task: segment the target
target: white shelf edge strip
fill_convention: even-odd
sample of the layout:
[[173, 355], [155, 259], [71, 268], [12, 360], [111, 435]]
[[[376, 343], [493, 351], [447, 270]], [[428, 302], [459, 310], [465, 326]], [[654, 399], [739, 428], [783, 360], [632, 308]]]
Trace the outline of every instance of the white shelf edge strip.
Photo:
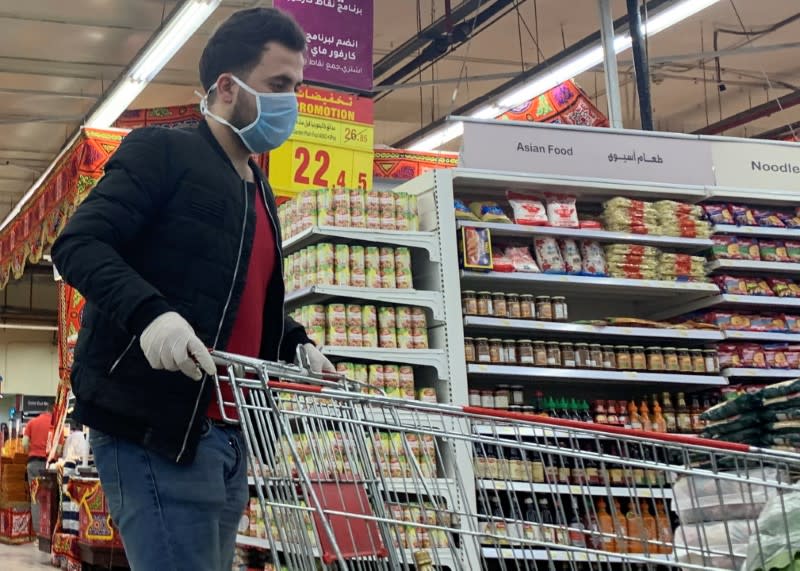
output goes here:
[[285, 296], [285, 303], [294, 304], [311, 297], [329, 298], [340, 297], [361, 300], [366, 300], [401, 305], [409, 305], [429, 308], [434, 315], [434, 319], [442, 320], [443, 304], [441, 293], [433, 291], [410, 289], [382, 288], [365, 288], [349, 286], [338, 286], [316, 285], [293, 291]]
[[519, 378], [544, 379], [563, 379], [597, 381], [626, 382], [644, 382], [682, 384], [697, 384], [723, 386], [728, 384], [724, 377], [709, 375], [699, 375], [647, 372], [599, 370], [584, 369], [531, 367], [511, 365], [500, 365], [468, 364], [468, 374], [478, 376], [502, 376]]
[[436, 349], [395, 349], [335, 346], [323, 346], [322, 351], [324, 355], [346, 358], [361, 359], [380, 362], [436, 367], [440, 379], [446, 379], [447, 367], [446, 361], [447, 356], [444, 350]]
[[503, 490], [532, 493], [546, 493], [578, 495], [605, 496], [639, 498], [672, 499], [672, 491], [668, 489], [658, 489], [646, 487], [614, 487], [561, 484], [535, 483], [516, 481], [477, 479], [477, 486], [482, 489], [505, 491]]
[[800, 263], [780, 262], [773, 262], [758, 260], [743, 260], [723, 259], [721, 260], [714, 260], [707, 264], [707, 269], [709, 272], [722, 271], [741, 271], [764, 272], [789, 273], [800, 273]]
[[439, 261], [439, 256], [436, 233], [432, 232], [393, 231], [389, 230], [329, 226], [312, 226], [283, 241], [284, 253], [291, 253], [300, 249], [307, 245], [321, 241], [326, 237], [365, 241], [393, 246], [403, 246], [427, 250], [432, 261]]

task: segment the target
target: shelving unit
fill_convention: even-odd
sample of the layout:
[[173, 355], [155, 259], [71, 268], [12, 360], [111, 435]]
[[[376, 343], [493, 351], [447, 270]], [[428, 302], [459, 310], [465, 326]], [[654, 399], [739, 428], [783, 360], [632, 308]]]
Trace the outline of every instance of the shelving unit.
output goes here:
[[436, 369], [440, 379], [446, 379], [448, 369], [446, 352], [441, 349], [413, 349], [409, 350], [401, 349], [372, 348], [362, 347], [340, 347], [326, 346], [322, 348], [322, 353], [329, 357], [361, 360], [373, 362], [384, 362], [404, 364], [419, 366], [432, 367]]
[[471, 331], [479, 331], [496, 332], [500, 334], [522, 334], [546, 336], [562, 336], [607, 337], [649, 339], [667, 339], [684, 342], [715, 342], [722, 341], [725, 337], [721, 331], [686, 329], [604, 326], [531, 320], [511, 319], [475, 316], [464, 316], [464, 329]]
[[[488, 559], [498, 559], [529, 560], [565, 562], [618, 563], [628, 562], [628, 558], [600, 555], [578, 551], [571, 551], [555, 549], [534, 549], [512, 548], [482, 548], [482, 556]], [[671, 561], [670, 555], [652, 554], [646, 557], [650, 560]], [[647, 562], [642, 554], [642, 562]]]
[[746, 295], [721, 294], [687, 301], [682, 303], [668, 302], [659, 307], [653, 306], [653, 312], [649, 314], [649, 319], [669, 319], [680, 315], [714, 307], [720, 307], [743, 308], [751, 310], [758, 308], [772, 308], [777, 309], [800, 310], [800, 298]]
[[773, 369], [751, 368], [727, 368], [722, 371], [723, 376], [729, 379], [768, 379], [775, 380], [800, 378], [800, 370], [794, 369]]
[[673, 495], [670, 489], [643, 487], [634, 488], [622, 487], [577, 485], [563, 484], [535, 483], [498, 480], [478, 479], [477, 484], [480, 489], [512, 491], [531, 494], [536, 493], [556, 495], [587, 495], [601, 497], [638, 498], [672, 499]]
[[744, 331], [727, 330], [722, 333], [726, 340], [737, 341], [771, 342], [778, 343], [800, 343], [800, 333], [765, 332], [749, 331]]
[[439, 247], [436, 232], [423, 232], [399, 231], [327, 226], [313, 226], [304, 230], [283, 242], [284, 255], [288, 255], [308, 246], [331, 239], [336, 239], [341, 242], [365, 242], [384, 245], [399, 246], [421, 249], [427, 251], [431, 261], [435, 262], [439, 261]]
[[725, 259], [712, 261], [706, 266], [709, 273], [728, 272], [750, 272], [756, 275], [775, 274], [800, 275], [800, 263], [775, 262], [748, 260], [729, 260]]
[[727, 380], [721, 376], [638, 372], [633, 371], [592, 370], [565, 368], [549, 368], [501, 365], [468, 364], [468, 374], [474, 378], [487, 378], [512, 379], [519, 381], [540, 379], [565, 380], [576, 382], [583, 382], [617, 384], [668, 384], [683, 385], [724, 386], [728, 384]]
[[286, 305], [291, 308], [300, 305], [322, 303], [335, 299], [345, 299], [424, 307], [430, 310], [434, 319], [441, 322], [443, 314], [442, 296], [440, 292], [413, 289], [367, 288], [344, 286], [322, 286], [318, 285], [297, 290], [286, 295], [285, 300]]
[[727, 234], [778, 239], [795, 240], [800, 240], [800, 229], [751, 226], [721, 225], [714, 225], [714, 233], [719, 234]]

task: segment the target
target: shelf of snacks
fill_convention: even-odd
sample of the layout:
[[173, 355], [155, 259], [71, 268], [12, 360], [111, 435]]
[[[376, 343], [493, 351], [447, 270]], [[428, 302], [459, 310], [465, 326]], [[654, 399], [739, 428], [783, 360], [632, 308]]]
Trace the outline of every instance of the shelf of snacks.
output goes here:
[[442, 320], [442, 297], [439, 292], [425, 291], [410, 289], [373, 288], [345, 286], [326, 286], [321, 285], [307, 287], [293, 292], [286, 295], [285, 302], [289, 308], [301, 303], [306, 304], [318, 304], [335, 299], [343, 298], [357, 300], [370, 301], [379, 303], [412, 305], [429, 309], [435, 320]]
[[723, 332], [725, 340], [742, 341], [752, 341], [785, 343], [795, 343], [800, 344], [800, 332], [788, 333], [773, 331], [759, 331], [737, 330], [727, 330]]
[[658, 487], [641, 487], [631, 486], [615, 487], [602, 485], [598, 486], [593, 486], [582, 484], [568, 484], [542, 483], [486, 479], [478, 479], [476, 483], [478, 488], [489, 490], [504, 490], [528, 493], [557, 494], [568, 495], [585, 495], [607, 497], [622, 497], [668, 499], [673, 498], [671, 490]]
[[728, 384], [727, 379], [717, 375], [654, 373], [635, 371], [591, 370], [568, 368], [550, 368], [507, 365], [469, 364], [467, 368], [469, 376], [476, 378], [485, 378], [544, 379], [592, 382], [618, 383], [627, 384], [632, 383], [657, 384], [675, 384], [717, 386], [724, 386]]
[[437, 370], [440, 379], [446, 378], [447, 364], [447, 357], [444, 350], [434, 349], [407, 349], [334, 346], [322, 346], [322, 354], [339, 359], [355, 359], [373, 362], [382, 362], [389, 361], [409, 365], [431, 367]]
[[466, 227], [490, 229], [492, 237], [506, 237], [529, 238], [536, 236], [547, 236], [559, 239], [570, 238], [592, 240], [600, 242], [637, 244], [693, 251], [707, 250], [713, 246], [713, 242], [709, 239], [645, 234], [637, 234], [626, 232], [618, 232], [589, 228], [566, 228], [547, 226], [538, 226], [510, 223], [458, 220], [458, 228]]
[[653, 319], [669, 319], [681, 315], [709, 308], [762, 308], [796, 310], [800, 309], [800, 297], [778, 297], [774, 295], [753, 295], [723, 294], [692, 300], [687, 300], [679, 304], [670, 303], [661, 308], [653, 308], [653, 313], [649, 316]]
[[678, 294], [685, 300], [701, 298], [719, 293], [717, 286], [711, 283], [646, 279], [637, 279], [606, 277], [593, 277], [574, 275], [564, 275], [544, 273], [499, 272], [495, 271], [485, 272], [462, 270], [461, 275], [462, 281], [465, 285], [479, 287], [489, 286], [524, 287], [528, 289], [546, 290], [551, 291], [555, 289], [565, 294], [578, 293], [597, 295], [607, 295], [626, 296], [637, 295], [651, 297], [671, 297]]
[[774, 227], [752, 226], [741, 226], [733, 224], [715, 224], [713, 230], [715, 234], [725, 234], [747, 236], [770, 238], [781, 238], [800, 241], [800, 227]]
[[[630, 563], [636, 556], [627, 555], [618, 557], [584, 552], [553, 549], [497, 548], [491, 548], [483, 547], [482, 556], [487, 559], [503, 559], [549, 561], [564, 562], [615, 563]], [[646, 555], [642, 553], [641, 558], [642, 564], [647, 564], [655, 560], [667, 562], [673, 558], [668, 554], [651, 553]]]
[[721, 271], [744, 271], [758, 273], [769, 273], [792, 274], [800, 275], [800, 263], [763, 261], [759, 260], [729, 259], [721, 259], [710, 262], [707, 267], [709, 273], [715, 273]]
[[730, 379], [737, 379], [744, 378], [753, 379], [757, 378], [762, 379], [789, 379], [800, 378], [800, 370], [794, 369], [751, 368], [735, 367], [723, 369], [722, 375]]
[[468, 315], [463, 318], [466, 331], [491, 331], [499, 333], [527, 333], [545, 336], [562, 337], [575, 335], [604, 337], [668, 339], [687, 341], [710, 342], [722, 341], [726, 338], [723, 332], [712, 330], [668, 327], [667, 324], [661, 324], [657, 327], [646, 327], [601, 325], [578, 323], [561, 323], [549, 321], [544, 321], [475, 316]]

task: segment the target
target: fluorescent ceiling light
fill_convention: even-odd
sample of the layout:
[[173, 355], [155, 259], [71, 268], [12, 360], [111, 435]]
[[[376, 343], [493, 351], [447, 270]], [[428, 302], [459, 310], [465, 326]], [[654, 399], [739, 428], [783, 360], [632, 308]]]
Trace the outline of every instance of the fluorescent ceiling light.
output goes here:
[[57, 331], [58, 327], [54, 325], [35, 325], [31, 324], [11, 323], [0, 323], [0, 329], [28, 330], [37, 331]]
[[[559, 64], [516, 87], [500, 97], [496, 103], [485, 105], [474, 111], [466, 113], [467, 116], [482, 119], [493, 119], [505, 112], [534, 98], [568, 80], [602, 63], [603, 59], [603, 46], [599, 44], [583, 50], [567, 58]], [[688, 18], [714, 4], [720, 0], [682, 0], [651, 17], [643, 28], [644, 34], [652, 36]], [[446, 122], [408, 147], [412, 151], [432, 151], [463, 134], [463, 124], [459, 122]], [[618, 54], [630, 48], [632, 43], [630, 35], [626, 33], [616, 36], [614, 40], [614, 51]]]

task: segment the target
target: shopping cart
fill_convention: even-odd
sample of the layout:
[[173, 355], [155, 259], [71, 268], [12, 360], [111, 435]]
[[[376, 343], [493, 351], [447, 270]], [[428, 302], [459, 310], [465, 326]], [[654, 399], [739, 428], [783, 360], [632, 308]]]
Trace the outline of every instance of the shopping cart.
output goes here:
[[[690, 569], [769, 569], [787, 557], [800, 557], [800, 491], [792, 483], [800, 474], [800, 455], [757, 449], [742, 445], [611, 428], [574, 421], [390, 398], [341, 378], [321, 378], [298, 366], [273, 363], [215, 352], [217, 363], [228, 372], [217, 377], [218, 389], [228, 383], [239, 421], [249, 448], [250, 478], [259, 498], [249, 510], [250, 534], [263, 546], [275, 569], [389, 569], [426, 568], [425, 559], [440, 569], [617, 569], [667, 567]], [[765, 505], [780, 528], [777, 534], [758, 518]]]

